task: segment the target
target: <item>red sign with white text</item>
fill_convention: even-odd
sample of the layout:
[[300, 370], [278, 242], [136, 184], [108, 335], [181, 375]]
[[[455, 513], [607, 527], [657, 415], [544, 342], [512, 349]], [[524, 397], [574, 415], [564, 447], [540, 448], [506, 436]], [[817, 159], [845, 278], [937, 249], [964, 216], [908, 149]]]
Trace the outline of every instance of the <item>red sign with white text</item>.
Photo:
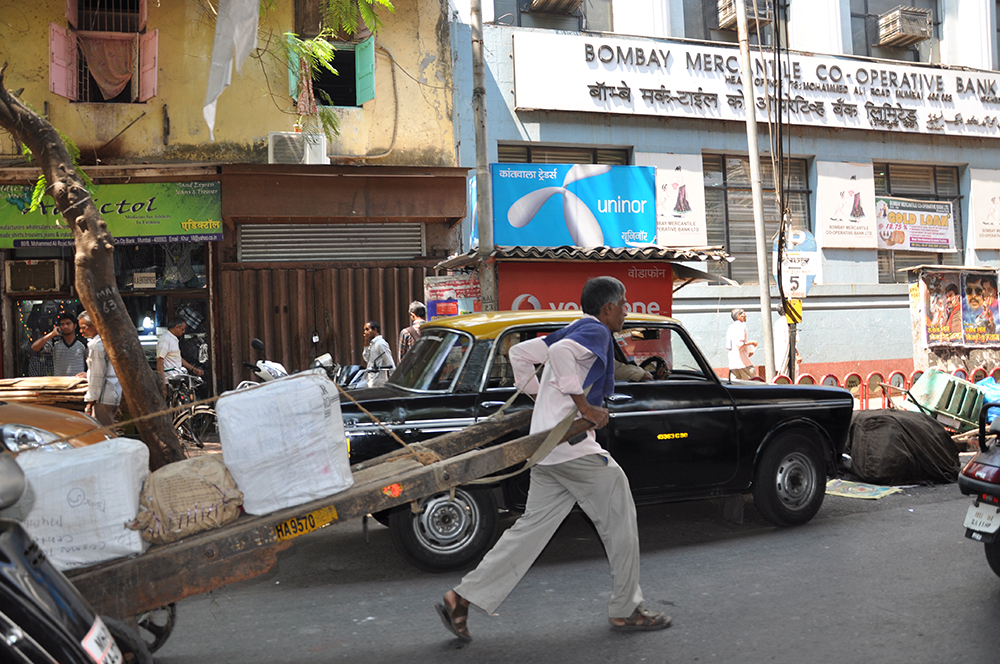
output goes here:
[[626, 296], [631, 312], [671, 316], [673, 271], [668, 263], [637, 262], [633, 263], [617, 262], [594, 263], [590, 262], [543, 263], [539, 262], [499, 262], [498, 267], [499, 310], [562, 309], [579, 309], [580, 294], [587, 279], [597, 276], [612, 276], [622, 281], [626, 288]]

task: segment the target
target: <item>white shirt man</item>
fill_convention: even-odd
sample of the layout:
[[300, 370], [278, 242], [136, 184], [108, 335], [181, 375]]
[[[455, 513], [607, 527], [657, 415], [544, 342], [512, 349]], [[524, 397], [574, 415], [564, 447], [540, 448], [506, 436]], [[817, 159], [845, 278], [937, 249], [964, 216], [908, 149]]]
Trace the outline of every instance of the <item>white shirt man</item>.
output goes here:
[[363, 354], [363, 358], [367, 365], [366, 370], [366, 380], [368, 387], [376, 387], [385, 384], [389, 375], [396, 367], [388, 344], [380, 333], [380, 325], [375, 321], [369, 321], [365, 326], [363, 331], [366, 344]]
[[748, 335], [745, 322], [747, 317], [744, 309], [734, 309], [731, 313], [734, 322], [728, 328], [726, 338], [726, 345], [728, 356], [728, 363], [730, 379], [735, 378], [743, 380], [750, 380], [754, 377], [753, 365], [750, 358], [753, 352], [753, 348], [757, 346], [757, 342], [748, 340]]
[[186, 331], [186, 321], [178, 316], [169, 320], [167, 330], [158, 337], [156, 353], [157, 371], [164, 375], [167, 371], [184, 373], [185, 369], [200, 377], [204, 372], [190, 364], [182, 358], [178, 340]]
[[84, 313], [78, 319], [81, 334], [90, 340], [88, 344], [88, 365], [86, 375], [88, 386], [85, 396], [85, 412], [95, 418], [104, 426], [112, 425], [117, 417], [122, 391], [113, 366], [110, 362], [103, 344], [88, 314]]

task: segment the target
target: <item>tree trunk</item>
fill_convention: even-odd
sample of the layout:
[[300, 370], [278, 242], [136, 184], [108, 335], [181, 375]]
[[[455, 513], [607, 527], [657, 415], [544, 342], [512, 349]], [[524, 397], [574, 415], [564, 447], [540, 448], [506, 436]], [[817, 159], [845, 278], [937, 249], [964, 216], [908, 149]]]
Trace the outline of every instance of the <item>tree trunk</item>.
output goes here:
[[[149, 366], [132, 322], [117, 288], [114, 272], [113, 241], [106, 225], [74, 167], [72, 159], [55, 128], [9, 93], [4, 82], [5, 63], [0, 69], [0, 125], [30, 149], [46, 178], [50, 195], [74, 234], [76, 291], [98, 331], [121, 384], [131, 416], [137, 417], [166, 410], [166, 405], [156, 375]], [[183, 459], [184, 455], [169, 415], [160, 415], [135, 422], [141, 437], [150, 450], [150, 468], [154, 470], [168, 463]]]

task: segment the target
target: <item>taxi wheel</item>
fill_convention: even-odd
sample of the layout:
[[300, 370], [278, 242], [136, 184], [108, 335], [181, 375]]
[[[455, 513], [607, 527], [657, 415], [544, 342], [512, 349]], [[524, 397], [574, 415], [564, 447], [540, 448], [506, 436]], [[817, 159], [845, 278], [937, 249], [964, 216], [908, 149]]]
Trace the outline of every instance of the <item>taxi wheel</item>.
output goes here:
[[1000, 576], [1000, 541], [996, 541], [989, 544], [985, 544], [985, 551], [987, 560], [993, 572], [998, 576]]
[[804, 524], [813, 518], [820, 508], [824, 499], [826, 475], [821, 452], [817, 443], [800, 430], [782, 434], [771, 442], [760, 460], [755, 476], [753, 491], [754, 505], [763, 518], [777, 526], [791, 526]]
[[154, 660], [146, 645], [135, 631], [123, 622], [103, 615], [101, 619], [114, 639], [122, 655], [122, 664], [153, 664]]
[[409, 504], [394, 509], [390, 514], [389, 523], [392, 540], [401, 556], [419, 569], [435, 573], [464, 569], [478, 562], [496, 541], [499, 523], [498, 505], [491, 489], [456, 487], [453, 500], [448, 492], [440, 493], [419, 501], [420, 512], [415, 514]]

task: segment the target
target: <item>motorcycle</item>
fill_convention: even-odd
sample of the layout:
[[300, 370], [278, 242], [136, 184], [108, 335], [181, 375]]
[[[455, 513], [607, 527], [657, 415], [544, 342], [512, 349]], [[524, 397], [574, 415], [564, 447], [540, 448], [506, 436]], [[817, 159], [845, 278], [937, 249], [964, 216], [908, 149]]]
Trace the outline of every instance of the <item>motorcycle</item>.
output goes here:
[[987, 561], [994, 573], [1000, 576], [1000, 437], [1000, 416], [993, 420], [988, 429], [991, 438], [987, 442], [987, 415], [990, 407], [1000, 406], [997, 401], [983, 404], [979, 419], [979, 434], [980, 450], [963, 468], [958, 478], [958, 484], [963, 495], [974, 495], [974, 502], [967, 512], [964, 523], [966, 530], [966, 537], [984, 544]]
[[[146, 645], [132, 628], [117, 620], [96, 615], [87, 602], [66, 577], [50, 563], [44, 553], [16, 520], [0, 519], [0, 595], [0, 661], [11, 662], [78, 664], [152, 664], [153, 660]], [[12, 454], [3, 449], [0, 453], [0, 508], [10, 507], [20, 499], [26, 488], [25, 476]]]

